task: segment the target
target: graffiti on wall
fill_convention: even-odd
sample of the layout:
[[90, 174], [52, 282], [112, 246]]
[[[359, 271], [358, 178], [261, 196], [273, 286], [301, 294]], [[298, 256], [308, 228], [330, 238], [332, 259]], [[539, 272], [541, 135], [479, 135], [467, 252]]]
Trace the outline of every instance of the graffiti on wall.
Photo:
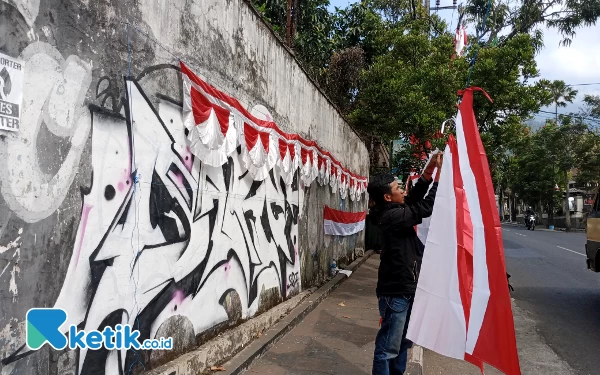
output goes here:
[[[92, 81], [92, 70], [91, 65], [74, 55], [64, 59], [58, 50], [49, 44], [41, 42], [34, 42], [25, 49], [19, 58], [24, 62], [25, 80], [23, 89], [22, 126], [18, 133], [6, 134], [6, 146], [0, 152], [0, 156], [4, 162], [0, 164], [0, 190], [7, 205], [16, 216], [29, 223], [37, 222], [53, 214], [62, 203], [76, 175], [82, 151], [89, 136], [91, 120], [88, 108], [84, 104], [85, 96]], [[70, 144], [65, 155], [56, 155], [57, 165], [41, 166], [44, 161], [39, 154], [44, 151], [37, 142], [42, 131], [46, 134], [68, 139]]]
[[[80, 89], [70, 96], [75, 109], [71, 116], [56, 117], [54, 125], [61, 134], [83, 133], [83, 139], [91, 131], [92, 186], [81, 188], [82, 202], [79, 224], [66, 277], [54, 306], [67, 310], [68, 320], [63, 326], [64, 332], [72, 323], [87, 331], [128, 323], [141, 331], [140, 339], [155, 338], [173, 317], [184, 318], [190, 322], [196, 335], [229, 319], [224, 300], [232, 296], [239, 300], [241, 318], [251, 317], [258, 311], [261, 292], [276, 289], [281, 297], [288, 297], [300, 291], [298, 241], [298, 219], [302, 190], [298, 187], [298, 175], [291, 186], [285, 184], [276, 167], [264, 181], [253, 181], [241, 160], [240, 150], [219, 168], [204, 165], [190, 153], [181, 115], [181, 104], [169, 96], [146, 92], [143, 88], [145, 71], [136, 78], [125, 78], [124, 98], [107, 100], [105, 84], [96, 86], [96, 105], [90, 105], [86, 115], [76, 109], [89, 84], [88, 72], [80, 60], [68, 59], [55, 66], [70, 72], [63, 81], [78, 79]], [[125, 373], [137, 359], [136, 352], [80, 350], [77, 366], [79, 374]], [[34, 114], [43, 119], [52, 104], [52, 94], [39, 93], [31, 105], [31, 116], [28, 127], [35, 128]], [[23, 208], [21, 218], [33, 220], [43, 218], [54, 206], [33, 208], [35, 215], [28, 216], [30, 199], [13, 202], [17, 208]], [[31, 354], [24, 345], [2, 362], [11, 363]], [[52, 83], [52, 77], [37, 77], [54, 91], [59, 83]], [[173, 65], [159, 69], [179, 70]]]

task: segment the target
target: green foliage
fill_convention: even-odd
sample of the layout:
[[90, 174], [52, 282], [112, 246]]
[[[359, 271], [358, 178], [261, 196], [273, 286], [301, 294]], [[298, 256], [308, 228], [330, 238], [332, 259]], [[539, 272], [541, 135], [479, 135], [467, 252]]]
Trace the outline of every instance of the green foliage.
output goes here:
[[[394, 168], [398, 168], [401, 176], [422, 163], [415, 155], [444, 147], [443, 140], [434, 138], [442, 123], [456, 115], [457, 91], [465, 87], [471, 63], [478, 58], [470, 76], [470, 85], [484, 88], [494, 100], [492, 104], [482, 94], [475, 95], [474, 109], [496, 186], [500, 189], [511, 188], [533, 203], [543, 202], [549, 207], [557, 206], [555, 184], [564, 185], [564, 171], [568, 168], [579, 168], [578, 178], [591, 180], [600, 167], [599, 135], [590, 129], [582, 130], [579, 123], [558, 118], [558, 108], [573, 99], [576, 93], [563, 82], [542, 80], [532, 83], [540, 76], [535, 58], [543, 45], [542, 27], [554, 27], [562, 33], [564, 44], [569, 44], [578, 28], [594, 24], [600, 15], [600, 0], [493, 0], [488, 14], [488, 0], [468, 0], [459, 9], [459, 20], [477, 35], [469, 35], [470, 44], [465, 57], [454, 58], [453, 25], [447, 25], [435, 14], [427, 15], [419, 0], [362, 0], [331, 13], [327, 12], [328, 0], [294, 0], [294, 14], [298, 16], [292, 47], [301, 61], [359, 133], [367, 137], [377, 137], [387, 144], [392, 140], [409, 138], [412, 134], [421, 141], [406, 148], [394, 158]], [[286, 36], [287, 0], [251, 0], [279, 34]], [[525, 124], [540, 108], [554, 103], [557, 115], [553, 123], [534, 133]], [[588, 106], [585, 116], [600, 119], [600, 97], [589, 96], [585, 98]]]
[[593, 118], [600, 119], [600, 96], [590, 95], [585, 95], [584, 98], [584, 102], [587, 106], [587, 108], [584, 112], [584, 116], [588, 116]]
[[[480, 36], [489, 36], [490, 41], [500, 34], [499, 39], [501, 43], [507, 41], [520, 34], [530, 34], [536, 42], [536, 48], [541, 47], [543, 34], [541, 32], [542, 27], [547, 26], [558, 30], [563, 36], [562, 45], [569, 45], [576, 34], [577, 29], [594, 25], [600, 15], [600, 0], [523, 0], [519, 1], [509, 0], [494, 0], [492, 4], [490, 15], [485, 30], [481, 31]], [[488, 0], [468, 0], [464, 10], [465, 17], [470, 21], [482, 27], [484, 13], [487, 8]]]
[[453, 51], [451, 34], [447, 33], [437, 38], [430, 39], [427, 25], [422, 19], [411, 23], [404, 27], [398, 27], [386, 33], [385, 39], [388, 51], [374, 59], [370, 69], [364, 71], [360, 84], [357, 107], [350, 117], [354, 124], [360, 129], [385, 139], [394, 139], [405, 138], [412, 134], [421, 139], [431, 139], [435, 131], [439, 129], [443, 121], [453, 116], [456, 111], [457, 89], [466, 78], [466, 62], [462, 60], [449, 61]]

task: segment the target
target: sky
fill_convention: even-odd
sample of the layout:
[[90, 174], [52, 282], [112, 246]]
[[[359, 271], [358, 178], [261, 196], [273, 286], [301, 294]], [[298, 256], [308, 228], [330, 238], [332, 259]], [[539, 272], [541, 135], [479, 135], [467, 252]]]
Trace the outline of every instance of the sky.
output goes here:
[[[544, 30], [544, 48], [536, 58], [541, 78], [552, 80], [562, 80], [571, 85], [587, 83], [600, 83], [600, 23], [593, 27], [579, 29], [570, 47], [563, 47], [558, 45], [562, 38], [556, 30], [548, 29]], [[574, 86], [580, 92], [574, 103], [564, 108], [559, 108], [559, 113], [577, 112], [581, 106], [584, 94], [600, 95], [600, 84], [591, 86]], [[439, 14], [450, 24], [455, 25], [458, 13], [451, 10], [441, 10]], [[336, 7], [344, 8], [357, 0], [330, 0], [330, 11], [334, 11]], [[441, 0], [441, 6], [453, 5], [451, 0]], [[555, 108], [545, 108], [544, 110], [553, 112]], [[436, 1], [431, 0], [433, 7]], [[539, 119], [546, 115], [540, 114]]]

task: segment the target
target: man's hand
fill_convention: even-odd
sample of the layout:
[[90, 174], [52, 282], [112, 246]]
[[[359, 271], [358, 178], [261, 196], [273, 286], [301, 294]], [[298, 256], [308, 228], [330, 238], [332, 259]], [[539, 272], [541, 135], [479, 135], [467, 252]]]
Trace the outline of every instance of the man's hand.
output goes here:
[[441, 168], [443, 161], [443, 154], [440, 150], [436, 155], [433, 156], [425, 169], [423, 174], [424, 176], [427, 180], [431, 180], [435, 168], [438, 168], [438, 172], [436, 178], [436, 182], [439, 178]]
[[426, 167], [424, 173], [432, 174], [438, 164], [438, 160], [439, 154], [437, 154], [433, 156]]
[[436, 155], [437, 157], [437, 173], [434, 182], [439, 182], [439, 178], [440, 179], [443, 162], [443, 153], [441, 152]]

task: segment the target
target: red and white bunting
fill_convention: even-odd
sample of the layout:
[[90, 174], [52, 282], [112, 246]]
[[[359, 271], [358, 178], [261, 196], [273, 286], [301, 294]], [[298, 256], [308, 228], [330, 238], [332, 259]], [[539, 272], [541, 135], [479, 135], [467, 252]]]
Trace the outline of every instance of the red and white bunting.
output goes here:
[[364, 230], [366, 217], [366, 211], [362, 212], [350, 212], [335, 210], [325, 205], [324, 210], [324, 233], [328, 235], [334, 235], [345, 236], [354, 234]]
[[273, 122], [257, 118], [250, 113], [234, 98], [219, 91], [202, 80], [182, 62], [180, 62], [183, 79], [183, 115], [184, 123], [189, 132], [188, 137], [191, 143], [190, 149], [198, 158], [208, 165], [215, 167], [225, 164], [229, 156], [234, 153], [239, 144], [242, 149], [242, 159], [250, 175], [257, 181], [263, 181], [275, 166], [278, 166], [281, 176], [286, 184], [292, 184], [296, 171], [300, 169], [300, 177], [305, 185], [310, 185], [316, 178], [321, 185], [330, 184], [333, 193], [339, 192], [343, 199], [350, 193], [350, 199], [355, 200], [360, 199], [366, 190], [367, 178], [350, 173], [329, 153], [325, 151], [314, 141], [308, 141], [296, 134], [285, 133]]
[[224, 103], [208, 96], [203, 88], [184, 74], [183, 79], [184, 96], [183, 107], [183, 123], [189, 132], [190, 148], [194, 154], [200, 158], [207, 164], [213, 166], [219, 166], [225, 163], [228, 155], [235, 151], [237, 144], [237, 131], [234, 116]]
[[471, 87], [464, 91], [456, 122], [457, 139], [450, 137], [446, 150], [430, 226], [425, 243], [425, 250], [407, 336], [413, 342], [443, 355], [472, 362], [483, 371], [483, 362], [488, 363], [508, 375], [520, 375], [511, 303], [506, 276], [502, 235], [489, 166], [473, 112], [473, 91], [482, 89]]
[[280, 157], [279, 162], [280, 172], [284, 182], [288, 185], [292, 184], [295, 172], [299, 165], [299, 158], [300, 148], [295, 141], [288, 142], [287, 140], [280, 138], [278, 141], [279, 145]]

